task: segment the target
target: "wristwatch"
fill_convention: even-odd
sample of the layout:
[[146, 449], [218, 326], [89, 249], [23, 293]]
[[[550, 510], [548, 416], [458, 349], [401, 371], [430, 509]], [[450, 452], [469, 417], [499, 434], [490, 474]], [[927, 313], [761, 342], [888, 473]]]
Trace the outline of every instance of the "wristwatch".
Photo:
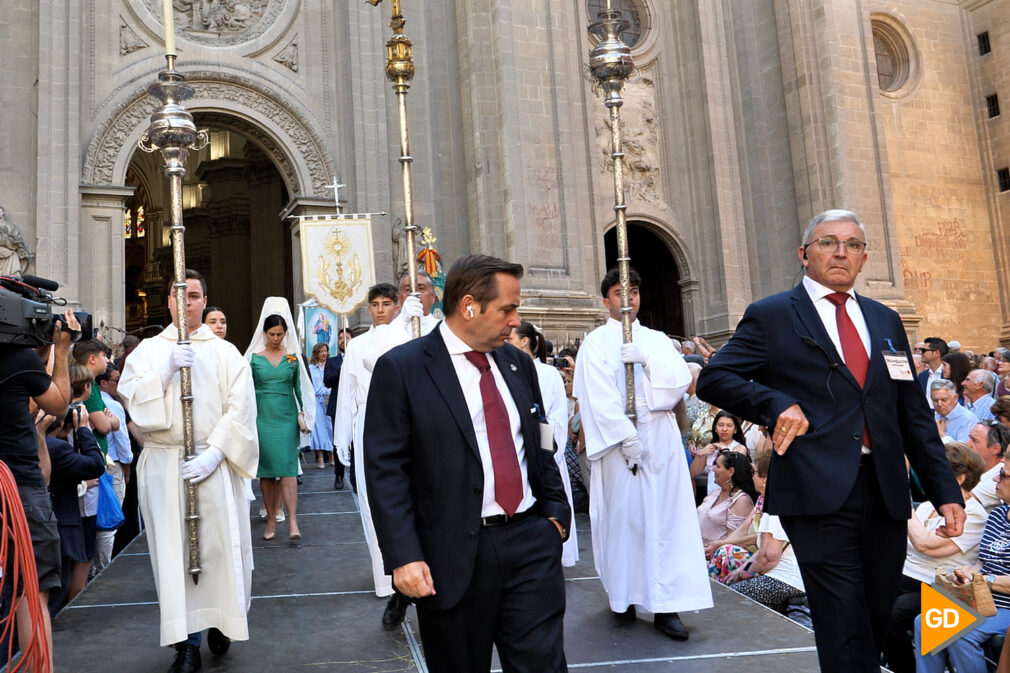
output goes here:
[[991, 591], [996, 578], [995, 574], [986, 574], [984, 578], [990, 590]]

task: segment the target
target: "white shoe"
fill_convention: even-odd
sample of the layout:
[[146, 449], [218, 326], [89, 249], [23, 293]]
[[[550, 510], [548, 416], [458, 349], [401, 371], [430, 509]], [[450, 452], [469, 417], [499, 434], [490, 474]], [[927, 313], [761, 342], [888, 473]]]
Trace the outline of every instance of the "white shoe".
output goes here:
[[276, 516], [276, 520], [277, 522], [281, 522], [285, 521], [285, 514], [283, 510], [283, 508]]
[[265, 507], [261, 507], [259, 511], [259, 516], [260, 520], [266, 520], [267, 516], [267, 511]]

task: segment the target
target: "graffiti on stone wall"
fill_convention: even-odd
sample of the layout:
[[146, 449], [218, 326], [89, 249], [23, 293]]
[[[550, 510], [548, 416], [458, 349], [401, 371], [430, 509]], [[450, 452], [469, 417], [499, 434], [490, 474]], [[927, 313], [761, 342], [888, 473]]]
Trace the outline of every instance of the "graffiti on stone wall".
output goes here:
[[968, 238], [967, 234], [958, 218], [937, 221], [935, 231], [919, 233], [914, 236], [914, 245], [918, 248], [968, 249]]

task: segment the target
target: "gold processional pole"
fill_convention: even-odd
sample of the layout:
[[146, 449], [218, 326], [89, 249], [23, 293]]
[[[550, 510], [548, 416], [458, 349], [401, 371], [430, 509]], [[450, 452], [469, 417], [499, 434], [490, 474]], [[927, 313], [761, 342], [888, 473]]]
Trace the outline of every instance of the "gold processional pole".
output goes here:
[[[173, 286], [179, 344], [189, 344], [189, 328], [186, 304], [185, 255], [182, 210], [182, 182], [189, 150], [197, 151], [207, 144], [206, 131], [197, 131], [192, 115], [179, 103], [195, 94], [194, 90], [184, 83], [184, 76], [175, 71], [174, 27], [170, 0], [165, 2], [166, 56], [166, 70], [159, 73], [158, 82], [148, 87], [148, 93], [163, 104], [150, 117], [150, 128], [139, 138], [138, 147], [145, 152], [161, 151], [164, 162], [164, 173], [169, 178], [170, 200], [170, 234], [173, 253]], [[185, 481], [186, 509], [185, 516], [188, 538], [188, 573], [197, 584], [201, 568], [199, 536], [199, 517], [196, 483]], [[182, 367], [180, 371], [181, 395], [184, 429], [183, 440], [185, 460], [191, 460], [195, 457], [194, 448], [192, 379], [190, 367]]]
[[[386, 76], [393, 84], [393, 88], [398, 100], [400, 147], [400, 160], [404, 193], [404, 229], [406, 240], [408, 273], [410, 280], [410, 290], [412, 294], [417, 295], [417, 269], [415, 233], [419, 228], [414, 224], [411, 170], [412, 158], [409, 152], [409, 140], [406, 97], [415, 70], [412, 55], [412, 43], [403, 31], [405, 21], [401, 13], [400, 0], [391, 0], [392, 16], [390, 25], [395, 33], [387, 42]], [[420, 318], [413, 317], [412, 322], [412, 331], [414, 339], [421, 336]], [[367, 0], [372, 6], [376, 6], [383, 0]]]
[[[623, 157], [620, 123], [620, 109], [624, 102], [621, 94], [624, 86], [634, 67], [629, 47], [621, 40], [620, 35], [630, 24], [622, 19], [620, 11], [612, 9], [608, 0], [607, 7], [598, 13], [598, 20], [590, 25], [590, 32], [601, 40], [590, 52], [589, 70], [596, 84], [606, 95], [604, 103], [610, 114], [615, 203], [614, 208], [617, 220], [617, 245], [620, 285], [621, 315], [624, 343], [632, 343], [632, 324], [629, 275], [630, 261], [628, 246], [623, 177]], [[634, 381], [634, 364], [625, 364], [626, 406], [625, 414], [634, 424], [637, 420]]]

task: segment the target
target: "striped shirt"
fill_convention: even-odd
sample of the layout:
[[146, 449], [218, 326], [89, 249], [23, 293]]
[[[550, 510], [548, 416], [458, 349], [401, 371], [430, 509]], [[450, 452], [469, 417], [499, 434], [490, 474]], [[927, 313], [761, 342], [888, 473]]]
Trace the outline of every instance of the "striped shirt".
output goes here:
[[[1010, 522], [1007, 517], [1010, 510], [1010, 505], [1004, 504], [994, 509], [988, 517], [979, 547], [979, 558], [983, 575], [1010, 575]], [[992, 591], [992, 597], [997, 608], [1010, 609], [1010, 595]]]

